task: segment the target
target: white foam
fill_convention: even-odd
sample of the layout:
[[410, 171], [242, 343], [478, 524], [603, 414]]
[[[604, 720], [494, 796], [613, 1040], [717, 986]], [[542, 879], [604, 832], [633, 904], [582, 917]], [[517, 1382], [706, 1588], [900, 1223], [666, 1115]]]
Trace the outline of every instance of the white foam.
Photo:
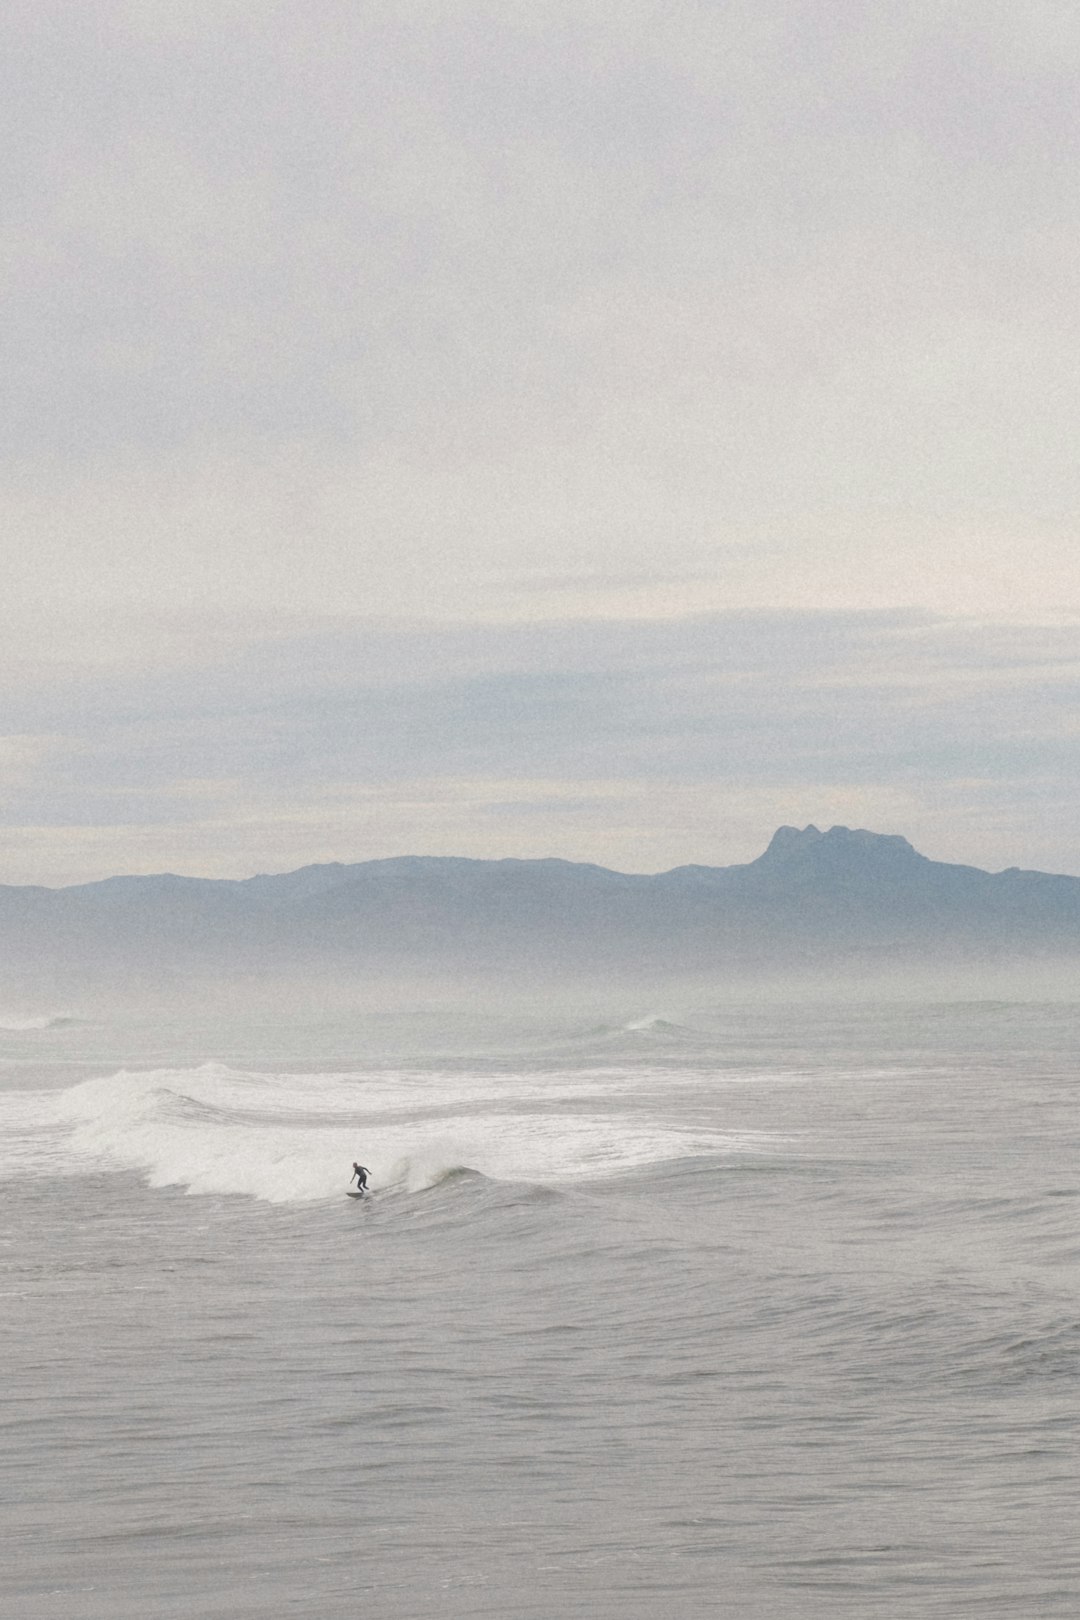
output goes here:
[[63, 1092], [9, 1092], [0, 1096], [0, 1119], [3, 1123], [0, 1175], [138, 1171], [151, 1187], [179, 1186], [194, 1194], [242, 1194], [274, 1202], [310, 1201], [339, 1194], [348, 1183], [353, 1160], [363, 1160], [374, 1188], [394, 1186], [413, 1191], [433, 1185], [454, 1169], [471, 1168], [493, 1179], [544, 1182], [618, 1174], [638, 1166], [698, 1153], [758, 1146], [747, 1138], [707, 1127], [666, 1124], [654, 1107], [642, 1106], [642, 1076], [618, 1071], [567, 1076], [483, 1076], [405, 1071], [310, 1075], [245, 1073], [214, 1064], [195, 1069], [119, 1073], [81, 1083]]

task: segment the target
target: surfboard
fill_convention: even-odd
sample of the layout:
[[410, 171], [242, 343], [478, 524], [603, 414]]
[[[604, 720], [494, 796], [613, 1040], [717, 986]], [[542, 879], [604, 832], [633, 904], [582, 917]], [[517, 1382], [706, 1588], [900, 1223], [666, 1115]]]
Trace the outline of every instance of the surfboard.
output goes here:
[[356, 1199], [362, 1199], [367, 1195], [365, 1190], [348, 1189], [346, 1195], [351, 1198]]

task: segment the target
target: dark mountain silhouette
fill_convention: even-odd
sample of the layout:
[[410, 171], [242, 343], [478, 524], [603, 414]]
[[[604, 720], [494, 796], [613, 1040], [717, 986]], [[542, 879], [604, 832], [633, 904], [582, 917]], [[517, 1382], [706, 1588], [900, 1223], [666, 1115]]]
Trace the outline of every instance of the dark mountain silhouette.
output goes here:
[[413, 857], [317, 866], [241, 880], [208, 880], [167, 875], [117, 878], [63, 889], [0, 887], [0, 944], [4, 980], [116, 978], [182, 980], [189, 976], [312, 973], [576, 977], [607, 974], [752, 976], [843, 971], [857, 975], [932, 964], [1080, 958], [1080, 878], [1011, 869], [1000, 873], [928, 860], [902, 838], [836, 826], [826, 831], [781, 826], [762, 855], [748, 864], [723, 867], [685, 866], [657, 875], [631, 875], [554, 859], [485, 861], [459, 858]]

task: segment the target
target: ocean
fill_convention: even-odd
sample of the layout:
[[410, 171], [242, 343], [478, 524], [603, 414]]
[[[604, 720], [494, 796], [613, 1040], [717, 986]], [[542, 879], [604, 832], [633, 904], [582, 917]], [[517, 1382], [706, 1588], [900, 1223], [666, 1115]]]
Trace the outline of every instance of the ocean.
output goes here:
[[[328, 1012], [325, 1017], [0, 1019], [2, 1445], [0, 1449], [0, 1612], [17, 1620], [307, 1620], [350, 1613], [538, 1620], [733, 1617], [743, 1620], [1070, 1616], [1080, 1614], [1080, 1124], [1077, 1107], [1080, 1006], [1030, 1003], [617, 1006], [598, 1012]], [[345, 1198], [354, 1159], [371, 1169], [371, 1198]]]

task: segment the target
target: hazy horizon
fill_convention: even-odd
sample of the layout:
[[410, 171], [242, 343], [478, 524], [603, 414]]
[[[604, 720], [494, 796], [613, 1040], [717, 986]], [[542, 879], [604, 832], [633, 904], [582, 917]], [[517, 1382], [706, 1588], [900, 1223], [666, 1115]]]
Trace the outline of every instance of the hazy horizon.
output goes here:
[[690, 865], [654, 876], [550, 860], [497, 862], [413, 857], [220, 882], [158, 874], [63, 890], [0, 888], [0, 1014], [140, 1004], [203, 1012], [211, 1007], [303, 1018], [368, 1007], [536, 1002], [639, 1006], [658, 995], [666, 1004], [767, 997], [1008, 998], [1074, 994], [1080, 955], [1080, 878], [1012, 869], [996, 875], [971, 866], [929, 862], [904, 839], [857, 829], [781, 828], [758, 861], [715, 868]]

